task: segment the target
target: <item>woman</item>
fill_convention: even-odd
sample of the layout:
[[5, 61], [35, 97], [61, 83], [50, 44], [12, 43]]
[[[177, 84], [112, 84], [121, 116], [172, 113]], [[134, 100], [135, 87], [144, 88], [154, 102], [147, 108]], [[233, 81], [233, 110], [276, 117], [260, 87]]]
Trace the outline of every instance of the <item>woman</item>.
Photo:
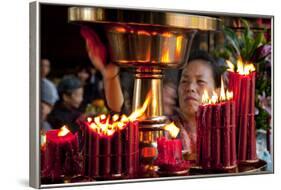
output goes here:
[[[183, 143], [183, 147], [189, 154], [189, 159], [194, 161], [196, 153], [196, 113], [201, 102], [202, 95], [205, 89], [210, 93], [218, 86], [218, 78], [220, 78], [215, 67], [215, 62], [206, 52], [200, 51], [190, 56], [188, 65], [182, 70], [182, 71], [178, 88], [179, 106], [176, 110], [174, 115], [171, 117], [181, 129], [180, 137]], [[81, 32], [85, 39], [89, 57], [97, 69], [99, 69], [103, 76], [104, 85], [107, 104], [111, 110], [117, 112], [121, 111], [124, 100], [123, 94], [121, 88], [119, 76], [118, 74], [119, 70], [118, 66], [111, 64], [106, 64], [102, 56], [100, 57], [101, 51], [105, 49], [94, 32], [90, 31], [91, 35], [95, 37], [90, 39], [88, 35], [84, 35], [87, 29], [82, 29]], [[166, 98], [170, 96], [163, 96]]]
[[[207, 90], [210, 95], [219, 86], [220, 76], [216, 67], [215, 61], [206, 52], [202, 51], [197, 51], [190, 55], [188, 63], [182, 71], [177, 91], [178, 93], [178, 108], [175, 108], [174, 114], [171, 118], [176, 124], [176, 125], [181, 127], [180, 137], [182, 141], [183, 147], [187, 154], [189, 160], [196, 160], [196, 113], [202, 101], [202, 97], [204, 90]], [[169, 97], [165, 95], [164, 97]]]

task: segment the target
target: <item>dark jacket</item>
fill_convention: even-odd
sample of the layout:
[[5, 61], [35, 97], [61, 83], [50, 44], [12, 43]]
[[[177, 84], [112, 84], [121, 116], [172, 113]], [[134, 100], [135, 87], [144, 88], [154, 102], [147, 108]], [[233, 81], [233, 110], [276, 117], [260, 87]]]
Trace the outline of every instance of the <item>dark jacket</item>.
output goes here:
[[63, 125], [67, 125], [68, 128], [73, 132], [75, 132], [79, 130], [79, 126], [76, 121], [82, 114], [78, 109], [74, 108], [69, 108], [64, 105], [63, 102], [59, 101], [55, 104], [55, 105], [52, 111], [48, 116], [47, 120], [51, 125], [54, 129], [58, 129], [62, 127]]

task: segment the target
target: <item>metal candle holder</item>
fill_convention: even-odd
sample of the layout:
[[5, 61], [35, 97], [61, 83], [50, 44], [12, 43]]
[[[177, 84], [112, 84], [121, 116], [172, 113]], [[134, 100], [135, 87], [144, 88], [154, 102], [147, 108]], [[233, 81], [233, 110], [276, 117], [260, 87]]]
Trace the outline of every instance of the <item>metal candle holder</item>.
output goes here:
[[99, 25], [103, 28], [108, 40], [110, 52], [110, 61], [122, 67], [133, 68], [135, 77], [134, 84], [133, 106], [132, 110], [134, 111], [142, 106], [148, 93], [151, 92], [151, 100], [145, 112], [145, 118], [141, 120], [139, 125], [140, 135], [140, 162], [145, 169], [155, 169], [153, 162], [157, 156], [157, 146], [156, 139], [164, 135], [164, 127], [169, 121], [167, 117], [163, 115], [163, 98], [162, 94], [163, 84], [163, 73], [164, 69], [181, 69], [187, 62], [193, 38], [197, 30], [216, 30], [217, 26], [217, 19], [209, 17], [179, 13], [143, 10], [105, 8], [89, 7], [70, 7], [68, 14], [69, 22], [92, 27]]

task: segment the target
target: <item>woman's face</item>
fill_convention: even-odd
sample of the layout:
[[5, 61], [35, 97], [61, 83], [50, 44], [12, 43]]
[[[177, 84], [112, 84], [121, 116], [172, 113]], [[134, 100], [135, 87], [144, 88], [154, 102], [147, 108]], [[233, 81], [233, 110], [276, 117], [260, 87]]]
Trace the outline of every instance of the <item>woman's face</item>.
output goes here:
[[183, 70], [180, 82], [178, 89], [179, 99], [179, 104], [181, 112], [187, 117], [194, 116], [197, 111], [200, 104], [202, 100], [202, 96], [205, 89], [209, 92], [209, 95], [215, 88], [215, 82], [212, 70], [211, 68], [205, 60], [197, 59], [199, 60], [194, 60], [188, 63], [188, 64]]

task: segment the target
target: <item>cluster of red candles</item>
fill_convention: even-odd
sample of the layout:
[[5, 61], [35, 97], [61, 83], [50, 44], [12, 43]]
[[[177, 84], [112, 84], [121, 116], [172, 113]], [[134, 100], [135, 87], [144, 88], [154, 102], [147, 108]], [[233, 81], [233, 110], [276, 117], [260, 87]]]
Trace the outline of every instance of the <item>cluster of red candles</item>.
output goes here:
[[214, 91], [210, 99], [207, 91], [205, 91], [202, 100], [203, 104], [199, 106], [199, 109], [197, 115], [197, 165], [205, 169], [228, 169], [236, 167], [237, 162], [236, 149], [236, 136], [235, 113], [235, 103], [232, 98], [233, 98], [233, 94], [228, 91], [225, 92], [224, 86], [222, 80], [222, 84], [219, 97]]
[[189, 165], [188, 161], [183, 160], [182, 153], [182, 146], [181, 141], [180, 139], [176, 139], [176, 137], [179, 132], [179, 128], [175, 126], [174, 122], [172, 122], [164, 127], [165, 130], [169, 132], [171, 139], [167, 139], [169, 138], [165, 136], [157, 139], [157, 147], [158, 153], [156, 161], [155, 159], [155, 164], [159, 166], [159, 170], [161, 171], [168, 172], [175, 172], [184, 170], [188, 169]]
[[84, 164], [83, 175], [98, 179], [99, 178], [106, 179], [104, 178], [124, 177], [129, 178], [136, 177], [139, 165], [139, 137], [138, 120], [143, 117], [146, 109], [151, 100], [151, 93], [149, 92], [143, 106], [137, 109], [128, 116], [124, 115], [119, 115], [107, 116], [103, 114], [95, 117], [88, 117], [86, 122], [84, 122], [83, 128], [83, 135], [84, 143], [83, 148]]
[[42, 159], [41, 166], [42, 176], [48, 178], [52, 180], [58, 180], [68, 176], [69, 177], [77, 175], [81, 173], [78, 145], [78, 134], [73, 134], [68, 130], [66, 126], [64, 126], [60, 129], [47, 131], [43, 139], [42, 140], [46, 141], [41, 143], [41, 161]]
[[120, 116], [116, 115], [111, 116], [101, 115], [93, 118], [88, 117], [84, 130], [83, 139], [84, 137], [84, 144], [83, 151], [84, 161], [83, 174], [90, 177], [97, 178], [108, 178], [121, 176], [125, 175], [130, 177], [134, 177], [138, 169], [139, 153], [139, 142], [138, 121], [130, 121], [128, 117], [124, 115]]
[[237, 152], [239, 161], [253, 161], [257, 160], [256, 149], [256, 135], [254, 114], [255, 112], [255, 77], [256, 73], [253, 64], [243, 64], [242, 60], [238, 58], [237, 63], [237, 69], [238, 70], [234, 71], [234, 66], [229, 61], [227, 62], [230, 68], [229, 71], [229, 89], [233, 91], [234, 95], [234, 99], [236, 103], [236, 113], [237, 119], [236, 117], [237, 129]]

